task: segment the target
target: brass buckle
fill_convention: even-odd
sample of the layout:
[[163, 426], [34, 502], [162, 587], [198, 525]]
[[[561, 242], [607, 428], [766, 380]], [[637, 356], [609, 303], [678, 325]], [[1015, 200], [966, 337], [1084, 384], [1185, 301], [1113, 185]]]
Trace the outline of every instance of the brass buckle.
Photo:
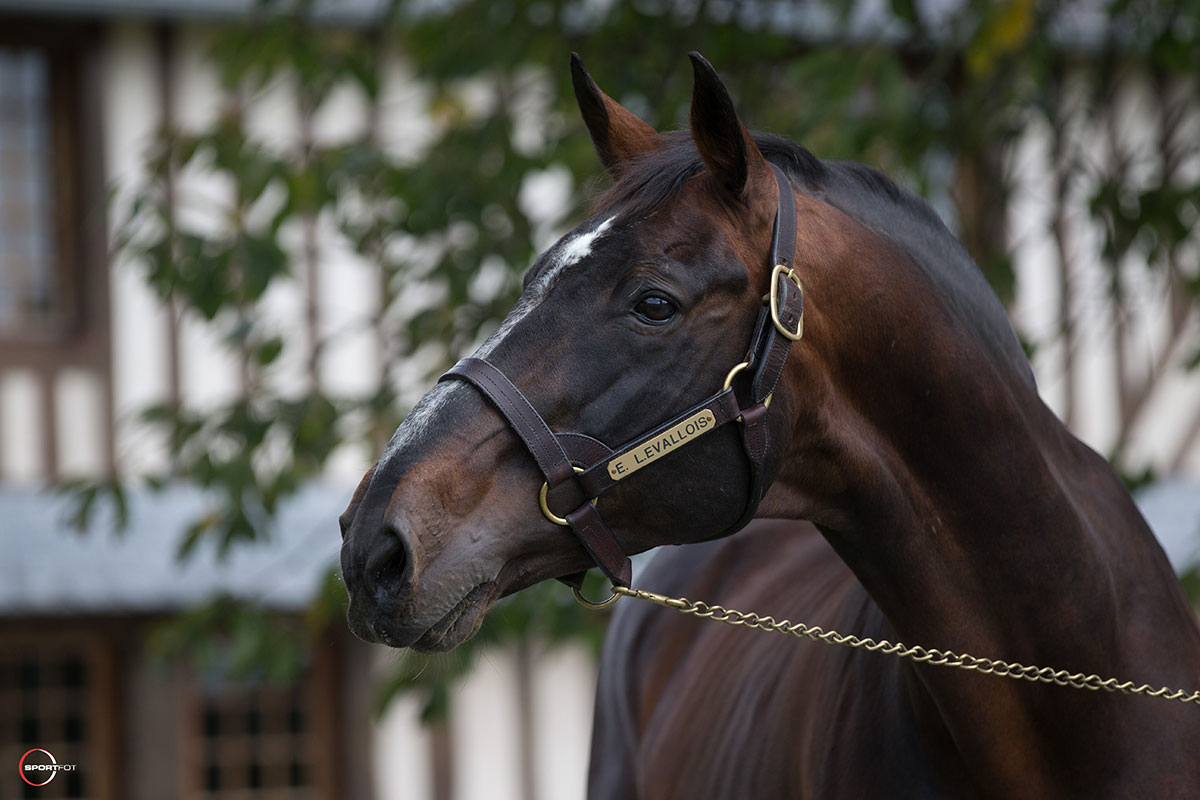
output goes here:
[[770, 281], [769, 305], [772, 321], [777, 331], [791, 341], [799, 341], [803, 334], [803, 312], [802, 312], [795, 332], [788, 330], [782, 323], [779, 316], [778, 301], [778, 276], [782, 273], [786, 279], [792, 280], [803, 293], [803, 286], [794, 269], [779, 264], [774, 267]]
[[[547, 500], [548, 486], [548, 482], [544, 482], [539, 493], [539, 502], [541, 510], [548, 520], [558, 525], [567, 526], [570, 524], [568, 520], [552, 513], [548, 507]], [[579, 467], [572, 467], [577, 475], [585, 470]], [[597, 503], [598, 498], [592, 498], [591, 501], [594, 507]]]
[[584, 607], [593, 610], [597, 610], [605, 608], [611, 605], [620, 599], [621, 595], [615, 592], [611, 592], [609, 597], [602, 601], [596, 602], [588, 599], [584, 597], [580, 589], [576, 587], [572, 587], [573, 594], [578, 603]]

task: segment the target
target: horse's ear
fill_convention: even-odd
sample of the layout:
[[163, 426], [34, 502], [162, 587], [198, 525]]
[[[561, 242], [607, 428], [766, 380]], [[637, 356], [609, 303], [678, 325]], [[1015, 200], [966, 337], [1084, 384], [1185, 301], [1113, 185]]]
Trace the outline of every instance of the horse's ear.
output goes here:
[[720, 187], [736, 199], [744, 203], [769, 195], [774, 182], [770, 168], [750, 135], [738, 117], [730, 95], [710, 63], [697, 52], [690, 52], [689, 56], [694, 69], [694, 85], [690, 116], [691, 135], [703, 160]]
[[659, 146], [658, 134], [652, 127], [603, 93], [586, 71], [578, 54], [571, 53], [571, 68], [573, 88], [581, 113], [601, 162], [614, 175], [619, 174], [622, 163], [632, 158], [655, 149]]

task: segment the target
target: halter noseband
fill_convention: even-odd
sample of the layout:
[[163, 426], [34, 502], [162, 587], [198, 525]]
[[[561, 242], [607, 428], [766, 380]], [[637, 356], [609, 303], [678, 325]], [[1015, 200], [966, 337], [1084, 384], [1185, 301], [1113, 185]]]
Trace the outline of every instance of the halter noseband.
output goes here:
[[[546, 479], [539, 496], [542, 513], [555, 524], [569, 526], [613, 585], [628, 586], [631, 579], [631, 562], [596, 508], [597, 498], [639, 469], [729, 422], [741, 421], [743, 445], [751, 468], [748, 500], [739, 521], [724, 533], [732, 533], [744, 526], [753, 516], [766, 489], [764, 461], [770, 444], [766, 415], [773, 391], [782, 375], [791, 343], [800, 339], [803, 332], [803, 287], [793, 268], [796, 233], [796, 206], [791, 186], [781, 169], [770, 163], [780, 192], [771, 247], [772, 274], [745, 359], [730, 370], [721, 391], [615, 450], [592, 437], [578, 433], [554, 433], [525, 396], [499, 369], [486, 360], [470, 357], [461, 360], [438, 380], [464, 379], [485, 395], [524, 443]], [[748, 407], [741, 407], [732, 385], [735, 377], [746, 371], [750, 374]], [[584, 572], [559, 579], [579, 590]]]

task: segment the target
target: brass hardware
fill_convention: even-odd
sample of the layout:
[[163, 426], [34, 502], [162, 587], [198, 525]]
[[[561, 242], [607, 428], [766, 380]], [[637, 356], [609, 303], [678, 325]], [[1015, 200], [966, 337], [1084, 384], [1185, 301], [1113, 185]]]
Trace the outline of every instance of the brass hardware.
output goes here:
[[607, 469], [610, 476], [614, 481], [621, 480], [654, 461], [674, 451], [681, 446], [716, 428], [715, 414], [710, 409], [704, 409], [699, 412], [678, 423], [635, 449], [609, 462]]
[[[567, 526], [570, 524], [568, 520], [552, 513], [548, 507], [547, 500], [548, 486], [548, 482], [544, 482], [539, 493], [539, 502], [541, 510], [548, 520], [558, 525]], [[578, 467], [573, 467], [576, 474], [582, 473], [584, 470]], [[591, 501], [594, 507], [597, 503], [598, 498], [592, 498]]]
[[[750, 365], [749, 361], [738, 363], [733, 367], [727, 375], [724, 382], [722, 391], [727, 390], [731, 387], [732, 380], [735, 376]], [[773, 396], [773, 392], [764, 399], [763, 404], [765, 408], [769, 408]], [[743, 418], [739, 415], [736, 419], [741, 422]]]
[[725, 379], [722, 390], [727, 390], [730, 388], [733, 378], [739, 373], [750, 365], [749, 360], [736, 365], [730, 370]]
[[607, 607], [619, 600], [622, 595], [616, 592], [614, 588], [609, 597], [602, 601], [596, 602], [590, 600], [584, 597], [580, 589], [576, 587], [572, 587], [573, 594], [578, 603], [584, 607], [593, 610], [599, 610]]
[[1153, 697], [1200, 705], [1200, 692], [1136, 684], [1132, 681], [1101, 677], [1095, 674], [1073, 673], [1067, 670], [1033, 666], [931, 648], [856, 636], [788, 620], [776, 620], [771, 616], [725, 608], [719, 605], [668, 596], [622, 586], [613, 586], [614, 595], [636, 597], [690, 616], [710, 619], [731, 625], [778, 633], [828, 644], [833, 644], [891, 655], [918, 663], [949, 667], [1001, 677], [1089, 690]]
[[797, 287], [803, 292], [803, 286], [795, 270], [780, 264], [773, 269], [770, 282], [769, 307], [773, 323], [778, 332], [791, 341], [799, 341], [803, 335], [803, 311], [797, 323], [796, 331], [789, 331], [782, 323], [779, 316], [778, 301], [778, 276], [782, 273], [786, 279], [794, 281]]

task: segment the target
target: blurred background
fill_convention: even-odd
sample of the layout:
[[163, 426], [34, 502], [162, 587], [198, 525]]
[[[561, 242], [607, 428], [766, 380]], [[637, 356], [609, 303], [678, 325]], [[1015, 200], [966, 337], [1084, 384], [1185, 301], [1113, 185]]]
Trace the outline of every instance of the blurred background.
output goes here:
[[[471, 644], [445, 657], [419, 658], [356, 642], [344, 629], [336, 517], [400, 420], [443, 368], [473, 349], [504, 317], [534, 256], [585, 216], [586, 199], [605, 184], [571, 97], [567, 54], [577, 49], [604, 90], [659, 129], [685, 126], [692, 78], [684, 53], [698, 49], [720, 70], [749, 126], [786, 135], [823, 157], [866, 161], [929, 200], [969, 249], [1009, 310], [1050, 406], [1125, 477], [1188, 588], [1196, 589], [1200, 534], [1200, 0], [885, 0], [786, 2], [740, 0], [354, 0], [286, 3], [245, 0], [0, 0], [0, 798], [582, 798], [596, 654], [605, 617], [578, 609], [562, 586], [537, 586], [500, 605]], [[22, 783], [15, 763], [35, 746], [76, 767], [40, 790]]]

